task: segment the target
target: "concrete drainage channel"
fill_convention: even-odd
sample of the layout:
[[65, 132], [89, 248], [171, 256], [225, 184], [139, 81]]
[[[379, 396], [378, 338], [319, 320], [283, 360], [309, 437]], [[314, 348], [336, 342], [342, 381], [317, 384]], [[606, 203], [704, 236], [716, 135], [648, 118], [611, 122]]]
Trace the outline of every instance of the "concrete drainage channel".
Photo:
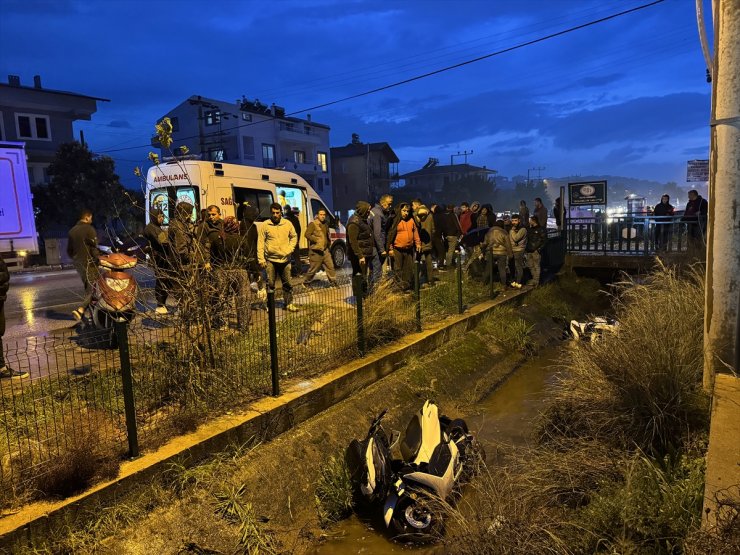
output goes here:
[[255, 437], [267, 441], [305, 421], [394, 371], [408, 358], [427, 353], [477, 325], [493, 308], [524, 295], [526, 291], [508, 293], [495, 300], [482, 303], [471, 308], [466, 314], [448, 319], [431, 329], [404, 337], [393, 345], [379, 349], [363, 359], [359, 359], [319, 377], [290, 384], [279, 397], [258, 400], [242, 413], [224, 416], [201, 426], [193, 433], [175, 438], [156, 451], [122, 464], [118, 477], [114, 480], [99, 484], [80, 495], [57, 502], [37, 502], [24, 507], [16, 513], [0, 519], [0, 549], [10, 552], [18, 552], [43, 546], [54, 530], [82, 525], [80, 518], [98, 504], [114, 502], [129, 490], [149, 480], [163, 472], [171, 462], [187, 460], [193, 464], [231, 444], [244, 442]]

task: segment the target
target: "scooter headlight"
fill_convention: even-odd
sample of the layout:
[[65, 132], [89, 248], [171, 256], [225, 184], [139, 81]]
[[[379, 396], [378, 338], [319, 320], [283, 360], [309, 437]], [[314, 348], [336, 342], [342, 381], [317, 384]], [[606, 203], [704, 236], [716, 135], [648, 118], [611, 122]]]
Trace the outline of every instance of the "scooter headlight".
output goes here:
[[117, 279], [105, 277], [105, 281], [107, 286], [111, 289], [117, 292], [124, 291], [122, 290], [126, 289], [130, 281], [126, 279]]

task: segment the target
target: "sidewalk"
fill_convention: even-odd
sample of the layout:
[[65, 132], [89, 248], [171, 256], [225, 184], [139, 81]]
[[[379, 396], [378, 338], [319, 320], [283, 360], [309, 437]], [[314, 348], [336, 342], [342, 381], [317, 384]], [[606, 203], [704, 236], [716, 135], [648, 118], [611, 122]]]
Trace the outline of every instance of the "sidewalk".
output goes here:
[[718, 374], [715, 379], [715, 384], [711, 412], [711, 419], [708, 451], [706, 457], [706, 467], [703, 522], [705, 528], [712, 529], [717, 523], [718, 511], [722, 511], [722, 504], [731, 504], [730, 508], [726, 506], [724, 510], [732, 510], [731, 506], [740, 504], [740, 378], [725, 374]]

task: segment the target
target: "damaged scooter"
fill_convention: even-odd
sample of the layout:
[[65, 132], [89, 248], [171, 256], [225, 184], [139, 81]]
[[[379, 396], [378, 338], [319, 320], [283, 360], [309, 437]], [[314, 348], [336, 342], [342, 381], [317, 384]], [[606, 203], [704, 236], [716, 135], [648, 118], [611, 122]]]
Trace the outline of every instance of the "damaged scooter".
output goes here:
[[439, 413], [439, 407], [428, 399], [409, 423], [399, 445], [401, 457], [393, 458], [392, 449], [399, 443], [400, 433], [395, 431], [389, 436], [381, 425], [387, 409], [382, 412], [374, 419], [364, 440], [353, 439], [347, 450], [346, 459], [357, 501], [371, 509], [381, 509], [386, 527], [394, 531], [396, 539], [420, 542], [433, 540], [443, 531], [444, 506], [454, 501], [462, 486], [472, 475], [485, 457], [483, 449], [462, 419], [451, 419]]

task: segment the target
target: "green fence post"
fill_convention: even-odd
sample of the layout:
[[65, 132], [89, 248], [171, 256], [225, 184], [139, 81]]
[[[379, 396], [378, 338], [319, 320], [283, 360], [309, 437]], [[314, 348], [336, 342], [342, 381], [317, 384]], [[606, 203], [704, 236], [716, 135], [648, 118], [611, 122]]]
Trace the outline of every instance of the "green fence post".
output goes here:
[[489, 281], [489, 295], [491, 299], [495, 299], [496, 295], [494, 284], [494, 271], [493, 256], [492, 252], [485, 253], [487, 264], [487, 269]]
[[279, 372], [278, 353], [277, 331], [275, 307], [275, 290], [268, 288], [267, 298], [268, 310], [269, 341], [270, 345], [270, 356], [272, 384], [272, 396], [280, 396]]
[[[421, 262], [418, 258], [418, 253], [415, 258], [414, 269], [414, 284], [415, 306], [415, 314], [417, 331], [422, 332], [421, 309], [420, 286], [420, 270]], [[431, 280], [431, 276], [428, 276], [427, 280]]]
[[462, 267], [462, 253], [461, 251], [462, 247], [458, 245], [458, 249], [456, 253], [456, 279], [457, 283], [458, 305], [458, 311], [460, 315], [464, 312], [463, 299]]
[[355, 297], [356, 309], [357, 343], [360, 356], [364, 356], [366, 352], [366, 347], [364, 329], [363, 306], [364, 297], [363, 293], [364, 285], [364, 276], [360, 274], [355, 274], [352, 278], [352, 283], [353, 293]]
[[114, 331], [117, 340], [121, 365], [122, 386], [124, 401], [124, 405], [127, 435], [129, 449], [128, 453], [129, 457], [134, 458], [139, 456], [138, 436], [132, 374], [127, 329], [128, 325], [126, 321], [120, 322], [116, 321], [114, 324]]

